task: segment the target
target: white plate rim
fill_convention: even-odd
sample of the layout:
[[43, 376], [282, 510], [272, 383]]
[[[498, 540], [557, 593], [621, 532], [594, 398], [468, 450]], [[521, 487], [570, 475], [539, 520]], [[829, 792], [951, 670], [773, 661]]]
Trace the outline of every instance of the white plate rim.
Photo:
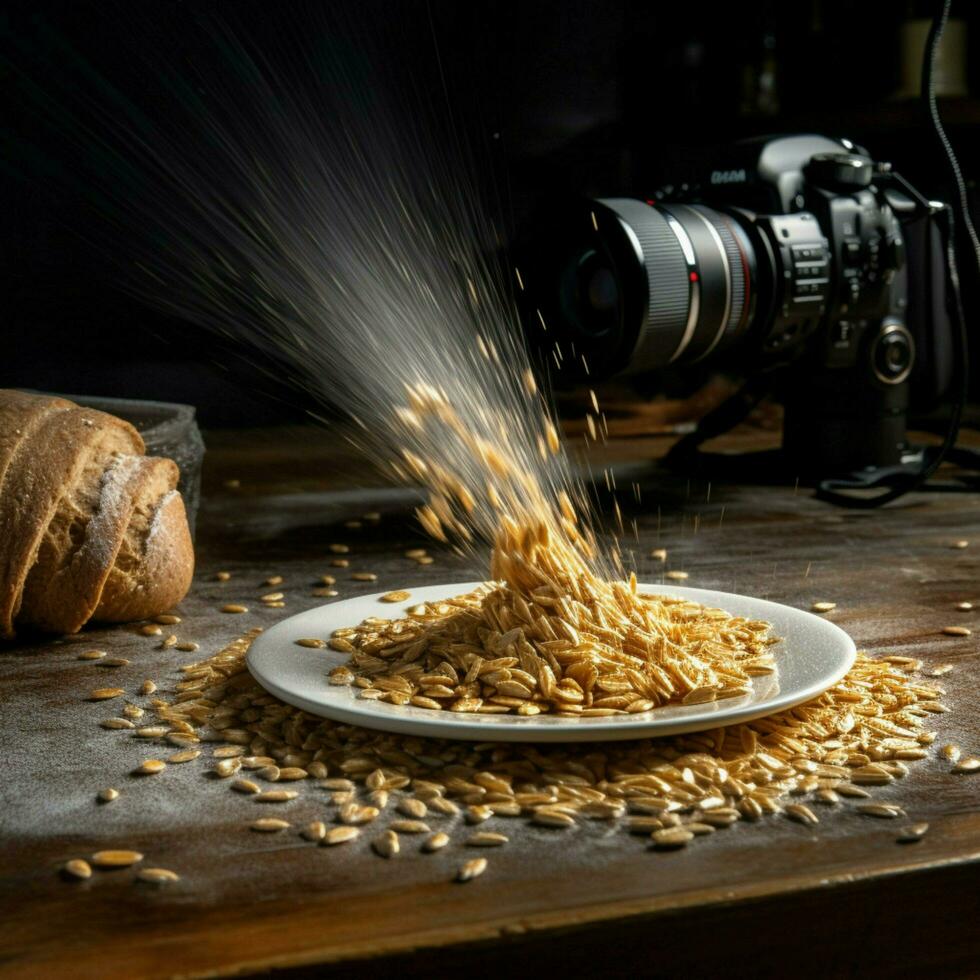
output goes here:
[[[315, 607], [282, 620], [255, 638], [245, 659], [251, 675], [265, 690], [289, 704], [307, 712], [343, 724], [417, 737], [489, 742], [568, 742], [633, 740], [682, 734], [738, 724], [790, 709], [812, 699], [839, 682], [856, 660], [856, 647], [850, 636], [837, 625], [810, 612], [765, 599], [715, 590], [663, 584], [639, 583], [641, 592], [686, 599], [758, 619], [785, 619], [804, 624], [836, 646], [835, 665], [810, 683], [779, 690], [774, 696], [744, 703], [744, 699], [709, 702], [703, 705], [671, 706], [636, 715], [569, 719], [552, 716], [472, 715], [357, 699], [348, 688], [328, 685], [325, 674], [343, 655], [327, 650], [298, 647], [293, 640], [306, 636], [329, 636], [322, 625], [314, 629], [309, 624], [326, 616], [339, 618], [329, 629], [356, 624], [370, 614], [394, 618], [408, 606], [421, 601], [432, 601], [472, 591], [485, 583], [467, 582], [410, 588], [411, 598], [403, 603], [389, 604], [378, 601], [385, 592], [356, 596]], [[327, 701], [312, 698], [277, 679], [279, 662], [292, 655], [308, 674], [322, 679], [322, 687], [313, 688]], [[780, 643], [774, 647], [779, 662], [792, 655]], [[364, 606], [364, 610], [347, 614], [344, 610]]]

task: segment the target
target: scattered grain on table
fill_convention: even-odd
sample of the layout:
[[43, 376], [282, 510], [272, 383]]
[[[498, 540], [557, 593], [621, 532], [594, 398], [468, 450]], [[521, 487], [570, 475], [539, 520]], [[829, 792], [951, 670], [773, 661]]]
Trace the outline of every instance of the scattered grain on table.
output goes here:
[[125, 694], [125, 690], [121, 688], [99, 688], [90, 692], [89, 696], [89, 700], [95, 701], [110, 700]]
[[468, 882], [478, 877], [484, 873], [489, 865], [486, 858], [478, 857], [467, 861], [458, 869], [456, 879], [463, 883]]
[[143, 762], [133, 771], [135, 775], [153, 775], [161, 773], [166, 769], [166, 763], [160, 760], [154, 759], [148, 759]]
[[261, 818], [254, 821], [250, 824], [250, 828], [254, 831], [264, 833], [279, 832], [287, 829], [291, 826], [289, 822], [285, 820], [276, 818]]
[[61, 870], [70, 878], [78, 880], [83, 880], [91, 878], [92, 874], [92, 869], [89, 863], [83, 859], [71, 859], [64, 864]]
[[104, 868], [118, 868], [131, 866], [143, 860], [143, 854], [134, 850], [111, 849], [96, 851], [90, 858], [91, 863], [97, 867]]
[[901, 829], [896, 839], [900, 843], [912, 843], [920, 841], [925, 835], [930, 825], [926, 822], [920, 822]]
[[160, 885], [172, 883], [179, 880], [179, 875], [172, 870], [161, 868], [141, 868], [137, 874], [137, 880], [156, 885]]

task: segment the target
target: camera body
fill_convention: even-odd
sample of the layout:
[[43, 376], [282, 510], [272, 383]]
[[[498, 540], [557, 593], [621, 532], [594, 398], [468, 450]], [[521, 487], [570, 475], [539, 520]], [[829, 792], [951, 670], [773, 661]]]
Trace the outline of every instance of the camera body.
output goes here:
[[[917, 254], [908, 255], [906, 225], [923, 219], [922, 208], [883, 179], [891, 171], [850, 143], [811, 134], [749, 141], [729, 147], [680, 187], [667, 186], [648, 199], [608, 198], [561, 210], [534, 223], [516, 251], [527, 330], [561, 382], [651, 370], [720, 358], [735, 351], [748, 372], [766, 372], [785, 407], [783, 460], [797, 476], [816, 479], [900, 464], [907, 453], [905, 433], [910, 384], [924, 337], [932, 387], [941, 387], [948, 368], [934, 352], [935, 338], [949, 335], [940, 265], [921, 252], [939, 247], [931, 230], [912, 236]], [[910, 324], [910, 268], [919, 288], [917, 322]]]
[[908, 282], [904, 240], [899, 218], [882, 189], [873, 184], [873, 163], [855, 148], [818, 137], [795, 136], [735, 148], [733, 156], [712, 169], [702, 187], [704, 200], [733, 208], [758, 248], [769, 253], [770, 261], [762, 264], [772, 281], [758, 285], [770, 308], [756, 312], [762, 358], [777, 359], [790, 355], [793, 362], [779, 382], [785, 409], [783, 447], [802, 475], [825, 476], [867, 467], [899, 464], [906, 446], [905, 429], [915, 343], [906, 321]]

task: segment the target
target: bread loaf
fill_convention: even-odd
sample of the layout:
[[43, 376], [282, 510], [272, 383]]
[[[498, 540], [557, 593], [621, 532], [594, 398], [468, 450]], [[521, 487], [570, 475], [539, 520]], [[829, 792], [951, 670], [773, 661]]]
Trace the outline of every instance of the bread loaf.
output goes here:
[[16, 623], [56, 632], [77, 632], [91, 617], [111, 621], [144, 618], [166, 611], [186, 594], [193, 571], [193, 553], [182, 502], [175, 489], [179, 474], [173, 461], [145, 457], [142, 439], [131, 425], [110, 415], [76, 406], [65, 400], [0, 390], [0, 637], [11, 638]]

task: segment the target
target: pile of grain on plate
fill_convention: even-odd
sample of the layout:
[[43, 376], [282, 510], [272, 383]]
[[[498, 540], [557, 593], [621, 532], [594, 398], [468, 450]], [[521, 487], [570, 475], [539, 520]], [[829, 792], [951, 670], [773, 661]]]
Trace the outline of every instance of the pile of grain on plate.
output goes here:
[[156, 703], [166, 739], [183, 752], [214, 745], [214, 774], [227, 778], [231, 789], [252, 795], [258, 805], [254, 830], [283, 831], [291, 828], [290, 811], [298, 800], [316, 803], [319, 819], [292, 828], [323, 844], [341, 844], [366, 835], [375, 853], [391, 858], [412, 840], [426, 852], [453, 842], [481, 848], [508, 842], [508, 821], [529, 820], [538, 826], [568, 830], [592, 821], [611, 821], [662, 848], [675, 847], [739, 822], [778, 813], [805, 824], [817, 824], [819, 810], [851, 805], [873, 818], [904, 816], [899, 804], [869, 800], [872, 791], [903, 780], [911, 763], [927, 757], [936, 734], [923, 726], [932, 714], [944, 711], [938, 688], [915, 675], [921, 664], [903, 656], [872, 660], [862, 655], [842, 682], [809, 703], [754, 722], [672, 738], [583, 746], [480, 744], [392, 735], [327, 721], [282, 703], [259, 687], [245, 670], [245, 654], [254, 634], [248, 634], [208, 660], [186, 666], [174, 700]]
[[[643, 712], [671, 703], [694, 704], [748, 694], [751, 676], [774, 672], [769, 624], [736, 617], [689, 602], [638, 593], [635, 574], [624, 576], [615, 552], [605, 561], [597, 552], [594, 533], [580, 522], [554, 424], [543, 416], [537, 465], [556, 458], [555, 469], [529, 464], [528, 448], [502, 431], [494, 440], [476, 434], [441, 392], [423, 383], [407, 389], [408, 405], [398, 413], [398, 424], [413, 441], [403, 451], [399, 474], [412, 477], [429, 487], [429, 502], [417, 512], [422, 525], [436, 538], [470, 540], [473, 530], [492, 539], [491, 585], [470, 594], [410, 608], [407, 618], [390, 620], [374, 617], [333, 633], [330, 647], [351, 654], [350, 661], [330, 672], [332, 684], [357, 684], [362, 698], [458, 712], [601, 716]], [[528, 396], [535, 394], [532, 379], [527, 381]]]
[[334, 684], [354, 683], [361, 688], [359, 697], [457, 712], [579, 715], [588, 717], [643, 712], [670, 703], [692, 704], [748, 694], [750, 677], [774, 671], [769, 623], [741, 618], [688, 601], [638, 593], [635, 574], [628, 581], [604, 580], [591, 571], [573, 521], [566, 517], [559, 537], [543, 521], [519, 527], [510, 517], [503, 517], [493, 548], [491, 575], [498, 584], [452, 599], [413, 606], [405, 619], [372, 618], [332, 634], [331, 648], [352, 654], [349, 663], [330, 672]]

